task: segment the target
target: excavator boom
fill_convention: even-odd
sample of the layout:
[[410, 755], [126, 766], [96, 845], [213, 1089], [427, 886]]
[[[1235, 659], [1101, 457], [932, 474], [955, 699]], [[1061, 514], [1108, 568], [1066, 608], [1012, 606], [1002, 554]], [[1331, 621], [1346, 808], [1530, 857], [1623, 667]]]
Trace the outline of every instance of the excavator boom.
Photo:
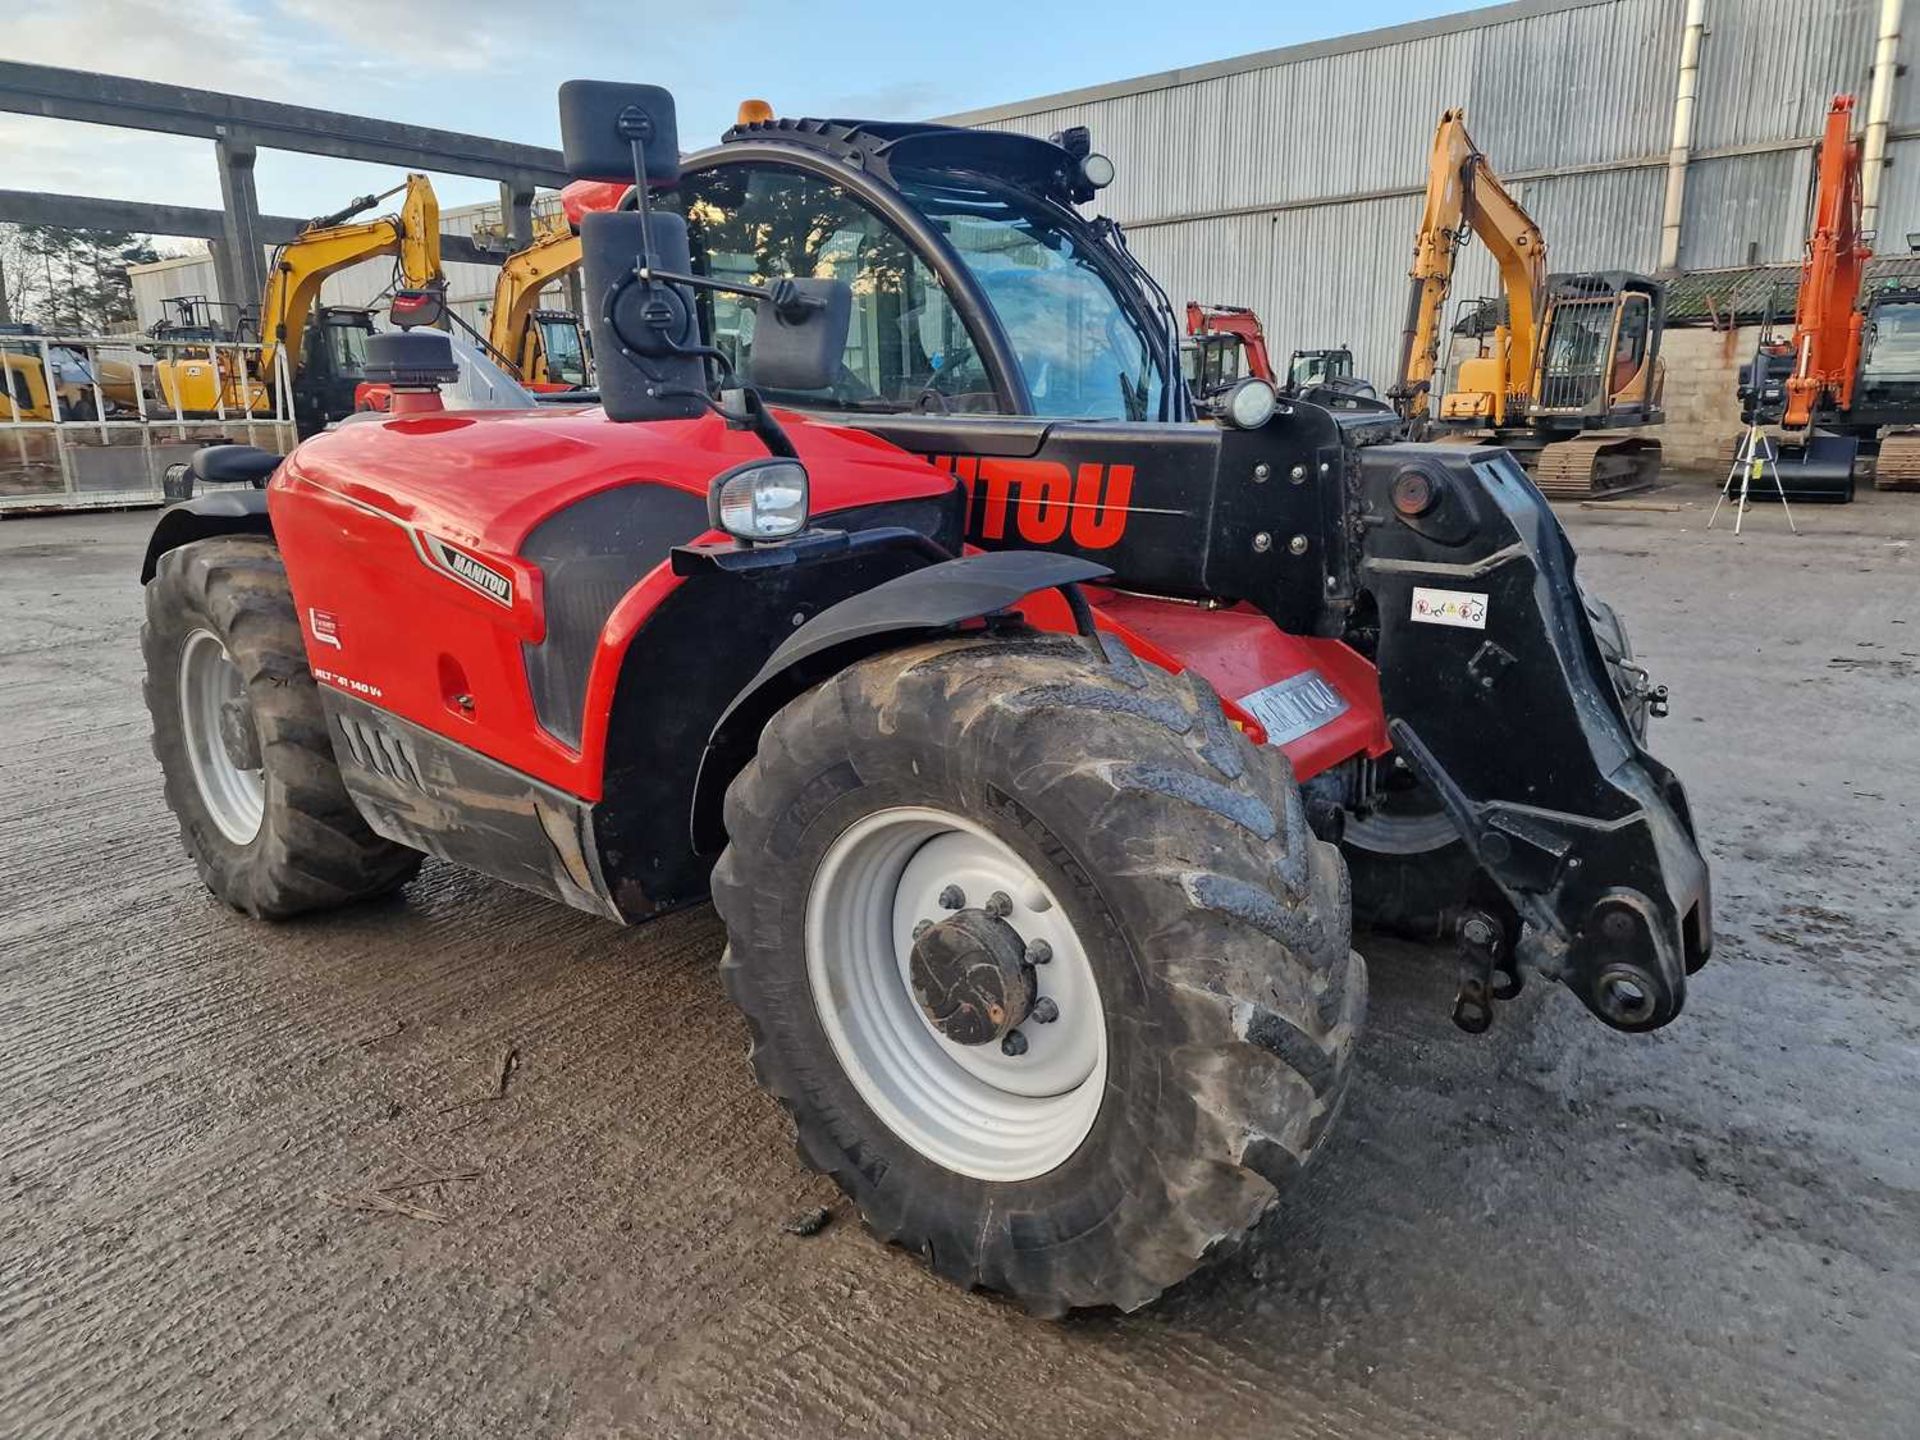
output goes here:
[[1817, 191], [1796, 306], [1793, 374], [1787, 382], [1784, 424], [1791, 429], [1807, 428], [1821, 408], [1851, 409], [1860, 361], [1862, 316], [1858, 304], [1866, 265], [1872, 254], [1861, 230], [1861, 141], [1850, 133], [1854, 97], [1841, 94], [1830, 105], [1819, 153]]
[[398, 256], [404, 286], [418, 289], [438, 282], [441, 274], [439, 207], [428, 177], [410, 173], [403, 187], [405, 196], [398, 215], [365, 222], [345, 224], [312, 224], [278, 252], [262, 305], [259, 374], [262, 382], [271, 385], [278, 350], [285, 349], [289, 374], [297, 372], [301, 359], [302, 339], [326, 277], [361, 260], [387, 255]]

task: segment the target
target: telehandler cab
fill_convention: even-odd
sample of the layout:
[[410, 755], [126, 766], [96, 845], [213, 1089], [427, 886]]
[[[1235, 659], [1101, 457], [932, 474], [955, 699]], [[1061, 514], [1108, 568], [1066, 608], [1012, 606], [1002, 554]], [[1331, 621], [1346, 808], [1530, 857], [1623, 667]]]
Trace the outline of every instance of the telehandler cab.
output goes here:
[[147, 695], [168, 798], [205, 883], [239, 911], [280, 918], [395, 890], [429, 853], [626, 923], [712, 897], [727, 930], [724, 984], [749, 1019], [755, 1075], [792, 1113], [802, 1157], [844, 1187], [872, 1228], [960, 1283], [1007, 1291], [1037, 1311], [1144, 1304], [1250, 1228], [1323, 1140], [1344, 1096], [1367, 993], [1338, 840], [1356, 827], [1414, 825], [1388, 853], [1466, 856], [1450, 900], [1465, 973], [1456, 1018], [1477, 1029], [1529, 966], [1563, 981], [1606, 1023], [1639, 1032], [1670, 1022], [1711, 945], [1707, 880], [1680, 784], [1639, 743], [1647, 695], [1580, 598], [1571, 547], [1536, 488], [1502, 451], [1380, 442], [1378, 418], [1277, 401], [1198, 423], [1179, 375], [1177, 322], [1113, 225], [1079, 216], [1105, 166], [1085, 143], [927, 126], [757, 120], [682, 165], [671, 96], [651, 86], [569, 82], [559, 98], [568, 168], [595, 182], [637, 175], [631, 209], [583, 217], [584, 275], [602, 380], [599, 406], [454, 413], [440, 407], [450, 347], [430, 330], [375, 338], [373, 364], [395, 388], [392, 414], [363, 416], [253, 465], [263, 488], [220, 491], [164, 513], [145, 559]]

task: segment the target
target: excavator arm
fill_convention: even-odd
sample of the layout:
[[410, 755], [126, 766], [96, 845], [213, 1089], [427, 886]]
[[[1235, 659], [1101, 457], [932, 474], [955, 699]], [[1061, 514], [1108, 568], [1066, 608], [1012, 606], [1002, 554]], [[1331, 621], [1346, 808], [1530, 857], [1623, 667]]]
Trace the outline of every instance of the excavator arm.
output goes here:
[[1403, 334], [1400, 382], [1392, 393], [1407, 419], [1427, 418], [1447, 298], [1463, 233], [1471, 229], [1495, 258], [1507, 304], [1507, 322], [1495, 330], [1491, 423], [1504, 422], [1507, 397], [1531, 380], [1538, 353], [1541, 314], [1546, 288], [1546, 246], [1539, 227], [1501, 184], [1466, 130], [1462, 109], [1444, 111], [1436, 131], [1421, 222], [1416, 237], [1407, 322]]
[[[262, 303], [259, 369], [261, 381], [271, 385], [278, 351], [285, 349], [289, 375], [298, 371], [304, 335], [326, 277], [352, 264], [384, 255], [398, 256], [405, 287], [418, 288], [437, 283], [441, 276], [439, 206], [428, 177], [411, 173], [402, 188], [406, 194], [398, 214], [362, 223], [313, 223], [278, 252]], [[354, 208], [365, 209], [382, 197], [373, 197]]]
[[1829, 407], [1843, 411], [1852, 407], [1862, 339], [1862, 315], [1858, 303], [1870, 250], [1861, 231], [1861, 140], [1849, 133], [1855, 98], [1841, 94], [1830, 106], [1818, 155], [1818, 179], [1813, 216], [1796, 304], [1793, 373], [1787, 382], [1783, 424], [1790, 429], [1804, 429], [1812, 424], [1817, 410]]

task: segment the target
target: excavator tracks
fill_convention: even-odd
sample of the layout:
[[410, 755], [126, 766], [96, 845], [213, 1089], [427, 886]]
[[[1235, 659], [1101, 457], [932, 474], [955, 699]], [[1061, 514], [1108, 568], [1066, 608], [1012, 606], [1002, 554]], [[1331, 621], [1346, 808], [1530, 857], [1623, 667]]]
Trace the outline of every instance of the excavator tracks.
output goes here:
[[1920, 491], [1920, 430], [1888, 432], [1880, 441], [1874, 473], [1874, 485], [1877, 490], [1900, 491]]
[[1530, 457], [1527, 466], [1541, 492], [1550, 499], [1588, 499], [1607, 498], [1648, 488], [1659, 479], [1662, 452], [1658, 442], [1642, 438], [1593, 436], [1547, 444]]

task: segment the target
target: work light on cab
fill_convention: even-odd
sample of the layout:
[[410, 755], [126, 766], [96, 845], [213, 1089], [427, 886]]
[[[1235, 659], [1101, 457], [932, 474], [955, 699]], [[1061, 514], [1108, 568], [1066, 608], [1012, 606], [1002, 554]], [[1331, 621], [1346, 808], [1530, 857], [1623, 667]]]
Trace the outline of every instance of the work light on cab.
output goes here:
[[714, 526], [747, 543], [789, 538], [805, 528], [808, 517], [809, 486], [806, 468], [795, 459], [780, 458], [748, 462], [717, 475], [710, 490], [709, 518]]
[[1255, 430], [1265, 425], [1272, 417], [1277, 407], [1278, 399], [1276, 390], [1269, 382], [1255, 377], [1247, 377], [1233, 387], [1223, 401], [1220, 412], [1230, 425], [1241, 430]]

